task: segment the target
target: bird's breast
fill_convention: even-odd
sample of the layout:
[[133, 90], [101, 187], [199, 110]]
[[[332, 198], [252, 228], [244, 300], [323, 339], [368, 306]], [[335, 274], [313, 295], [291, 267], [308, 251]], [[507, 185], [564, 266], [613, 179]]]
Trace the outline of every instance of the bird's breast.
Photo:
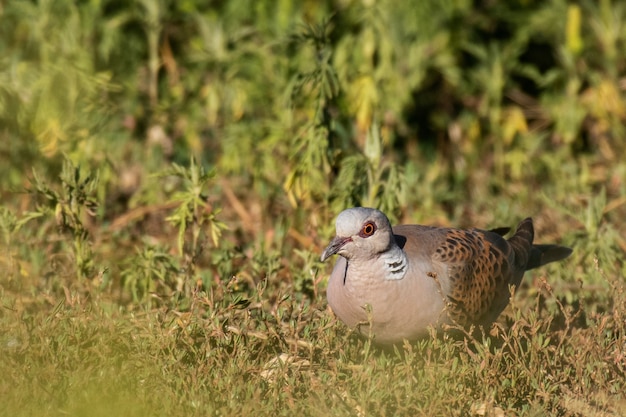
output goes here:
[[334, 269], [329, 282], [327, 296], [329, 304], [337, 317], [350, 327], [360, 329], [364, 334], [373, 333], [376, 338], [383, 341], [391, 336], [401, 334], [410, 339], [413, 335], [426, 333], [428, 325], [433, 325], [440, 321], [445, 304], [441, 288], [441, 284], [437, 282], [437, 274], [430, 264], [417, 264], [407, 263], [404, 279], [394, 280], [385, 279], [387, 267], [381, 263], [369, 263], [366, 268], [356, 262], [340, 258]]

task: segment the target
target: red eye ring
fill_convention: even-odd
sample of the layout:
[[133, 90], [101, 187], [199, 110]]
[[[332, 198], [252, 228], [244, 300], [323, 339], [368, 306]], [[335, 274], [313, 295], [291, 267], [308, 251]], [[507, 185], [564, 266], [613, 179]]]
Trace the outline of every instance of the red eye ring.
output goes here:
[[368, 237], [372, 236], [375, 232], [377, 228], [376, 229], [376, 224], [373, 222], [368, 222], [363, 225], [361, 232], [358, 234], [362, 237]]

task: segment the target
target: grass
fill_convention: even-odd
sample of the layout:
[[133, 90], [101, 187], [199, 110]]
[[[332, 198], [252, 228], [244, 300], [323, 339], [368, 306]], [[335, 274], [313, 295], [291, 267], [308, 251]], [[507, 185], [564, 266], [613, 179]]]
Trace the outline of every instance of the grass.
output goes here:
[[[460, 2], [289, 2], [233, 0], [226, 2], [55, 2], [7, 2], [0, 7], [0, 196], [0, 416], [271, 415], [622, 416], [626, 414], [626, 155], [624, 132], [624, 7], [616, 2], [504, 2], [477, 6]], [[479, 336], [434, 334], [427, 339], [385, 350], [358, 336], [335, 319], [324, 298], [330, 265], [319, 263], [319, 254], [332, 236], [334, 218], [344, 207], [367, 205], [383, 209], [394, 222], [489, 228], [514, 225], [528, 215], [534, 218], [538, 243], [561, 243], [575, 249], [570, 259], [529, 272], [499, 322]]]
[[[159, 310], [122, 312], [114, 306], [69, 296], [69, 300], [62, 300], [47, 313], [32, 314], [5, 306], [3, 317], [3, 383], [6, 415], [146, 415], [233, 415], [249, 412], [285, 415], [300, 413], [312, 415], [385, 415], [412, 414], [491, 415], [505, 414], [621, 415], [624, 411], [624, 312], [588, 318], [588, 325], [581, 328], [568, 323], [576, 319], [566, 311], [548, 319], [539, 317], [538, 307], [527, 312], [516, 310], [512, 327], [496, 326], [495, 335], [483, 340], [460, 341], [444, 338], [429, 340], [384, 352], [349, 334], [322, 309], [322, 303], [303, 306], [288, 300], [273, 308], [261, 305], [238, 309], [198, 296], [190, 312]], [[560, 319], [567, 323], [565, 327], [553, 324]]]
[[2, 290], [2, 383], [5, 415], [147, 415], [238, 415], [244, 413], [291, 415], [404, 415], [427, 414], [466, 415], [622, 415], [626, 410], [624, 394], [626, 310], [626, 294], [623, 278], [605, 273], [595, 257], [590, 266], [601, 279], [593, 288], [572, 290], [574, 301], [567, 302], [562, 283], [584, 256], [578, 251], [573, 260], [530, 274], [502, 320], [484, 338], [452, 338], [446, 334], [384, 351], [350, 332], [333, 318], [323, 299], [323, 279], [311, 299], [295, 292], [292, 285], [266, 279], [244, 290], [235, 281], [209, 291], [193, 290], [187, 309], [131, 304], [121, 305], [112, 292], [98, 289], [98, 281], [82, 284], [96, 287], [90, 290], [64, 287], [62, 293]]

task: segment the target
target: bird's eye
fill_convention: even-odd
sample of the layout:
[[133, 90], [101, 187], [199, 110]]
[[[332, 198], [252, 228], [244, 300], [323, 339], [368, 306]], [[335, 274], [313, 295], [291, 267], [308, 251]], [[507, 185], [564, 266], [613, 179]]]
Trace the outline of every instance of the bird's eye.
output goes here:
[[360, 233], [361, 238], [362, 237], [369, 237], [373, 235], [376, 230], [376, 224], [372, 222], [367, 222], [363, 227]]

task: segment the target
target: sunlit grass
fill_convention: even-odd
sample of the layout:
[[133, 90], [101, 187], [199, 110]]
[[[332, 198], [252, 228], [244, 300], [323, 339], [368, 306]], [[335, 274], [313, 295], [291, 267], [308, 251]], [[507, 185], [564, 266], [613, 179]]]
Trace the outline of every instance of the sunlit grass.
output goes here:
[[[443, 336], [383, 351], [349, 332], [332, 319], [320, 297], [305, 305], [288, 297], [273, 303], [256, 289], [246, 304], [238, 298], [218, 300], [204, 293], [195, 294], [189, 311], [162, 309], [122, 309], [103, 300], [89, 300], [70, 292], [56, 304], [30, 313], [11, 296], [3, 296], [2, 328], [4, 415], [139, 415], [147, 413], [162, 415], [234, 415], [245, 413], [290, 415], [294, 413], [346, 415], [388, 415], [430, 413], [453, 415], [510, 414], [621, 415], [625, 410], [624, 397], [624, 284], [620, 281], [607, 301], [614, 305], [612, 313], [587, 313], [560, 303], [558, 313], [548, 314], [538, 299], [517, 297], [505, 320], [493, 327], [490, 336], [476, 340], [453, 339]], [[554, 297], [546, 283], [542, 286], [545, 297]]]

